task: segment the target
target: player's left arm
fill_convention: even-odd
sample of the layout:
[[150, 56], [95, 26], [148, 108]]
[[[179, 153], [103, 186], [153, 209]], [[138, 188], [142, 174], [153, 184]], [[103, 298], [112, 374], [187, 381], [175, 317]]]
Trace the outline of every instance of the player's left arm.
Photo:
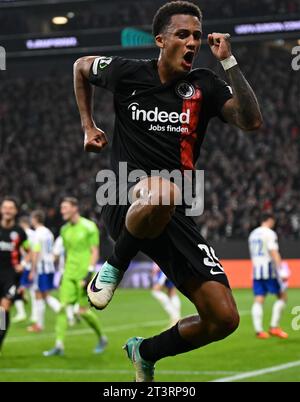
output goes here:
[[41, 251], [41, 245], [39, 242], [35, 242], [32, 247], [31, 260], [31, 269], [29, 275], [29, 280], [32, 281], [33, 281], [37, 274], [37, 266], [39, 258]]
[[92, 227], [89, 234], [89, 239], [91, 254], [91, 258], [89, 267], [88, 272], [83, 282], [83, 287], [86, 287], [90, 280], [95, 270], [96, 265], [99, 260], [100, 256], [99, 249], [99, 231], [95, 223], [93, 223]]
[[30, 263], [31, 263], [32, 257], [32, 249], [28, 241], [26, 241], [22, 244], [21, 249], [23, 258], [21, 262], [22, 268], [23, 268]]
[[208, 35], [208, 43], [214, 56], [220, 61], [225, 69], [228, 80], [233, 92], [233, 97], [225, 102], [221, 111], [222, 115], [228, 123], [232, 124], [246, 131], [257, 130], [261, 126], [263, 121], [258, 102], [253, 90], [245, 78], [234, 58], [231, 53], [230, 34], [214, 33]]
[[90, 265], [94, 267], [95, 267], [99, 259], [99, 247], [97, 246], [92, 246], [91, 249], [91, 260]]
[[91, 249], [91, 260], [90, 265], [92, 266], [96, 266], [100, 256], [99, 250], [100, 240], [100, 235], [99, 230], [97, 226], [94, 222], [91, 222], [91, 226], [89, 232], [89, 242]]

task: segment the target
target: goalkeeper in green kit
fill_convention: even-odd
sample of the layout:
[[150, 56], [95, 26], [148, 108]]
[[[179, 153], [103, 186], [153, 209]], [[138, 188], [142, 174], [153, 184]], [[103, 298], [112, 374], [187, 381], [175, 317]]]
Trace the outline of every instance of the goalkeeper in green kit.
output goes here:
[[76, 198], [70, 197], [65, 197], [61, 204], [61, 213], [63, 218], [67, 223], [61, 228], [60, 235], [63, 241], [63, 246], [65, 254], [65, 266], [63, 276], [60, 287], [60, 301], [62, 306], [60, 311], [57, 316], [56, 327], [56, 343], [53, 349], [43, 352], [44, 356], [64, 355], [64, 340], [68, 324], [67, 317], [67, 309], [73, 309], [75, 304], [79, 304], [79, 314], [96, 333], [98, 341], [94, 353], [102, 353], [107, 345], [107, 338], [102, 335], [99, 321], [97, 315], [86, 306], [86, 287], [93, 273], [99, 257], [99, 232], [96, 224], [92, 221], [80, 216], [78, 202]]

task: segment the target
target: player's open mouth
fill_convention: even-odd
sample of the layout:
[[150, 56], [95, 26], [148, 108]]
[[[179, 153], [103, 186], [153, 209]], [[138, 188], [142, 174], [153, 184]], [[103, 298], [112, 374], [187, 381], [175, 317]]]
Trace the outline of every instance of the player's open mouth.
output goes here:
[[189, 68], [191, 68], [193, 61], [195, 53], [191, 51], [187, 51], [183, 57], [183, 63], [182, 63], [184, 67]]

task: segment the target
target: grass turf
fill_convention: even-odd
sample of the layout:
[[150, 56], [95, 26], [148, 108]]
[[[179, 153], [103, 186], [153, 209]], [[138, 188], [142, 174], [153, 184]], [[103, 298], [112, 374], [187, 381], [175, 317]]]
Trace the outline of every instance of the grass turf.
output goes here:
[[[42, 352], [52, 347], [54, 342], [55, 315], [48, 308], [45, 332], [38, 334], [30, 334], [26, 332], [26, 323], [12, 324], [0, 358], [0, 381], [107, 381], [111, 382], [132, 381], [134, 373], [122, 347], [128, 338], [135, 335], [146, 337], [159, 333], [168, 323], [167, 316], [148, 290], [126, 290], [120, 289], [116, 293], [113, 301], [106, 310], [97, 313], [102, 324], [103, 330], [109, 339], [109, 346], [103, 355], [94, 355], [92, 351], [96, 343], [96, 338], [90, 329], [82, 322], [69, 329], [66, 341], [66, 353], [64, 357], [43, 357]], [[299, 361], [299, 365], [278, 371], [249, 377], [245, 381], [300, 381], [300, 332], [292, 329], [291, 324], [294, 317], [291, 313], [293, 306], [300, 305], [299, 290], [289, 289], [289, 301], [282, 320], [282, 326], [290, 335], [288, 340], [273, 338], [266, 340], [257, 340], [253, 332], [250, 312], [252, 301], [252, 294], [250, 290], [235, 290], [234, 292], [241, 315], [240, 328], [228, 338], [187, 354], [165, 359], [157, 363], [156, 381], [210, 381], [251, 371], [259, 370], [292, 362]], [[274, 297], [267, 297], [265, 309], [265, 328], [267, 329]], [[194, 309], [190, 302], [182, 297], [183, 307], [183, 315], [194, 314]]]

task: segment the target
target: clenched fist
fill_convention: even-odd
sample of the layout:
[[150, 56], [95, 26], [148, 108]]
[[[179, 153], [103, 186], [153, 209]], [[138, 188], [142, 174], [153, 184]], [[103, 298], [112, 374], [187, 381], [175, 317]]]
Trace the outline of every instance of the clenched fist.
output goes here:
[[85, 130], [84, 145], [84, 149], [87, 153], [88, 152], [100, 153], [102, 150], [108, 143], [105, 133], [103, 131], [96, 127], [92, 127]]
[[219, 33], [213, 33], [208, 35], [208, 43], [214, 56], [219, 60], [223, 60], [231, 56], [232, 54], [231, 49], [230, 38], [230, 34], [226, 33], [227, 34]]

